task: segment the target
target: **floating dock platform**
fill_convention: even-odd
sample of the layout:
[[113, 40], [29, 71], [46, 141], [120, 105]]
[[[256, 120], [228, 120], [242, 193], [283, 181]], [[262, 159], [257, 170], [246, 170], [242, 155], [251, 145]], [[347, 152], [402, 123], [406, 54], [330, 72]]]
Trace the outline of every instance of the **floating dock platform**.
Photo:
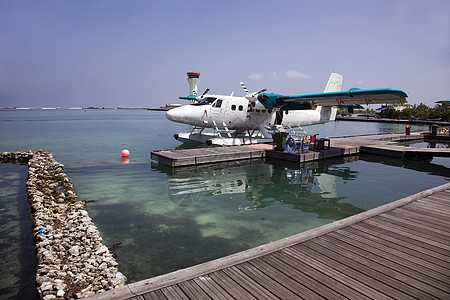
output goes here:
[[258, 247], [206, 263], [134, 283], [89, 297], [89, 299], [305, 299], [450, 299], [450, 183], [448, 183], [327, 225]]
[[415, 141], [423, 141], [425, 132], [420, 132], [409, 135], [401, 134], [382, 134], [333, 138], [329, 138], [330, 146], [320, 150], [311, 150], [305, 153], [297, 153], [293, 154], [274, 150], [274, 146], [266, 144], [259, 144], [240, 146], [233, 146], [211, 147], [171, 150], [159, 150], [151, 153], [151, 159], [168, 166], [174, 167], [191, 166], [210, 163], [214, 163], [247, 159], [262, 158], [268, 157], [278, 159], [302, 163], [317, 160], [361, 153], [367, 153], [402, 158], [423, 159], [438, 156], [450, 157], [450, 148], [417, 148], [398, 145], [400, 142]]
[[238, 160], [261, 158], [265, 157], [265, 149], [252, 147], [240, 146], [225, 146], [223, 147], [212, 147], [171, 150], [162, 150], [151, 152], [151, 159], [163, 164], [173, 167], [190, 166], [202, 164], [222, 162]]

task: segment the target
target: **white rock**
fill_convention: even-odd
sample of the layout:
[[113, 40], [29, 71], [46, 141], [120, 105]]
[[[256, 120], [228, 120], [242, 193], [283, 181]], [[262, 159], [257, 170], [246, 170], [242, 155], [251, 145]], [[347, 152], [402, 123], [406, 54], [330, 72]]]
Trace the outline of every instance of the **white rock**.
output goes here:
[[117, 280], [118, 285], [124, 285], [127, 279], [126, 278], [121, 272], [117, 272], [115, 276], [116, 282]]
[[102, 262], [98, 268], [101, 270], [105, 270], [107, 267], [107, 265], [104, 261], [103, 264]]
[[53, 286], [51, 282], [45, 282], [40, 286], [40, 290], [43, 292], [48, 290], [52, 290], [53, 288]]
[[73, 246], [67, 251], [73, 256], [78, 256], [79, 254], [79, 246], [77, 245]]
[[97, 231], [96, 227], [94, 226], [89, 226], [87, 229], [87, 233], [90, 234], [96, 233]]
[[103, 245], [104, 246], [102, 246], [94, 253], [97, 255], [104, 254], [102, 253], [109, 252], [108, 248], [107, 247]]
[[59, 279], [55, 279], [54, 282], [54, 288], [57, 290], [64, 290], [64, 289], [67, 285], [65, 284], [63, 280]]
[[57, 297], [61, 297], [62, 298], [63, 297], [65, 293], [63, 289], [59, 289], [56, 294]]
[[103, 258], [103, 262], [108, 263], [108, 264], [111, 263], [112, 260], [113, 262], [114, 258], [110, 256], [105, 257]]
[[118, 266], [118, 263], [114, 260], [110, 262], [109, 265], [114, 267]]
[[86, 288], [81, 291], [82, 296], [83, 295], [86, 295], [91, 289], [92, 291], [92, 285], [88, 285]]

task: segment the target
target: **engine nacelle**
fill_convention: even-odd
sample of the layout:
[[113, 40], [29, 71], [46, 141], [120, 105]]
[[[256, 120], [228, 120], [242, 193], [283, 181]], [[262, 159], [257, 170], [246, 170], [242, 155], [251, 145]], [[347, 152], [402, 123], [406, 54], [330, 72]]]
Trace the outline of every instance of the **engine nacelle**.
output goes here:
[[256, 95], [248, 95], [244, 97], [249, 101], [249, 109], [251, 110], [258, 109], [262, 110], [264, 109], [268, 109], [259, 101], [258, 100]]

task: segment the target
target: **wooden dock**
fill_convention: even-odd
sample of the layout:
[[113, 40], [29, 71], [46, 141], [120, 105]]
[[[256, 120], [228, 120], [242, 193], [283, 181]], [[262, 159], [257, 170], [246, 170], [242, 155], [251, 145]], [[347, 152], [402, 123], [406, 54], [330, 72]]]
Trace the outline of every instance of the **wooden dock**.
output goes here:
[[401, 158], [422, 159], [429, 158], [436, 156], [445, 157], [450, 157], [450, 148], [420, 148], [408, 147], [392, 145], [375, 145], [371, 146], [360, 146], [360, 152], [378, 155], [380, 155]]
[[446, 157], [450, 157], [450, 148], [418, 148], [399, 145], [399, 142], [416, 141], [422, 141], [426, 132], [420, 132], [409, 135], [399, 134], [390, 134], [370, 135], [350, 137], [332, 138], [331, 142], [334, 147], [345, 149], [356, 147], [358, 152], [401, 158], [411, 158], [415, 159], [428, 158], [435, 156]]
[[427, 158], [434, 156], [441, 156], [450, 157], [450, 148], [416, 148], [398, 145], [399, 142], [423, 140], [423, 132], [408, 135], [402, 134], [383, 134], [330, 138], [331, 147], [321, 150], [311, 150], [305, 153], [290, 154], [290, 153], [273, 150], [273, 145], [261, 144], [238, 146], [208, 147], [186, 149], [170, 150], [159, 150], [151, 153], [151, 159], [163, 164], [173, 167], [188, 166], [239, 160], [261, 158], [267, 157], [302, 163], [322, 159], [357, 154], [361, 152], [380, 155], [403, 158], [403, 157], [416, 159]]
[[162, 150], [151, 152], [151, 159], [163, 164], [173, 167], [188, 166], [211, 163], [230, 161], [248, 159], [260, 158], [265, 157], [265, 149], [252, 147], [240, 146], [231, 146], [227, 147], [209, 147], [185, 149], [173, 150]]
[[398, 200], [394, 202], [324, 226], [255, 248], [196, 266], [138, 282], [90, 297], [90, 299], [352, 299], [450, 299], [450, 183]]

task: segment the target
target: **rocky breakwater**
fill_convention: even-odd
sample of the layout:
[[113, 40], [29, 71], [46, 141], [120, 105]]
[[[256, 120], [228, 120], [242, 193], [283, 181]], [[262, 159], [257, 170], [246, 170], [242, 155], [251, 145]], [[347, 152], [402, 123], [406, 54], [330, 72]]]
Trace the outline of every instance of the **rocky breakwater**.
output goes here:
[[[126, 279], [118, 270], [116, 261], [106, 246], [102, 244], [102, 238], [85, 209], [85, 203], [77, 197], [72, 183], [65, 173], [62, 165], [55, 160], [51, 153], [40, 150], [33, 153], [27, 152], [28, 162], [27, 196], [32, 209], [33, 219], [33, 237], [36, 245], [37, 267], [36, 281], [39, 295], [42, 299], [71, 298], [81, 298], [98, 293], [120, 286], [125, 285]], [[9, 161], [3, 158], [10, 157], [5, 153], [1, 153], [2, 161]], [[16, 154], [21, 157], [24, 155]]]
[[0, 162], [5, 163], [18, 163], [22, 165], [26, 165], [33, 156], [35, 152], [31, 151], [26, 151], [28, 152], [1, 152], [0, 155]]

